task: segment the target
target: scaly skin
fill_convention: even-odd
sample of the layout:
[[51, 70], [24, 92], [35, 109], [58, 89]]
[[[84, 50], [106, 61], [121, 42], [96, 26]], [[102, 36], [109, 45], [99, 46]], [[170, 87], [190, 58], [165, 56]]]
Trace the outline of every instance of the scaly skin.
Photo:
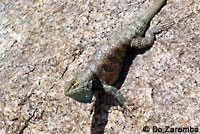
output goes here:
[[120, 103], [123, 107], [128, 108], [128, 106], [119, 90], [112, 86], [112, 85], [117, 79], [121, 69], [122, 64], [126, 56], [127, 51], [127, 47], [129, 46], [137, 48], [142, 49], [146, 48], [152, 45], [155, 39], [154, 35], [168, 28], [166, 25], [151, 27], [147, 29], [149, 24], [151, 20], [157, 13], [166, 2], [168, 0], [157, 0], [145, 13], [134, 22], [128, 25], [125, 29], [121, 29], [117, 31], [115, 31], [105, 44], [102, 44], [100, 48], [96, 52], [93, 58], [83, 72], [79, 74], [72, 80], [65, 83], [64, 90], [64, 94], [80, 102], [87, 103], [91, 102], [91, 100], [94, 94], [95, 90], [103, 90], [107, 93], [113, 95]]

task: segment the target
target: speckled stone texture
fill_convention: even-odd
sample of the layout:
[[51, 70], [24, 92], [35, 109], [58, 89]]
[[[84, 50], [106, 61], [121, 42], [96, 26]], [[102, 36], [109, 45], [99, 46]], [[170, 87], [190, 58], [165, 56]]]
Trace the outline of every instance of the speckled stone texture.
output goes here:
[[151, 24], [175, 22], [175, 24], [172, 28], [157, 35], [157, 39], [152, 47], [147, 51], [136, 56], [128, 70], [127, 75], [120, 89], [127, 101], [132, 104], [133, 111], [129, 112], [123, 112], [123, 110], [111, 96], [102, 97], [101, 106], [97, 106], [94, 98], [92, 104], [81, 104], [63, 95], [63, 82], [74, 77], [74, 75], [84, 67], [100, 44], [115, 30], [122, 28], [143, 12], [153, 2], [148, 0], [103, 0], [99, 1], [83, 0], [63, 0], [59, 1], [55, 0], [4, 0], [0, 2], [0, 114], [0, 134], [12, 134], [16, 133], [23, 134], [88, 134], [88, 133], [95, 134], [101, 133], [110, 134], [122, 134], [143, 133], [143, 126], [149, 126], [152, 134], [153, 125], [164, 129], [164, 126], [179, 127], [199, 127], [200, 132], [200, 45], [200, 1], [196, 0], [168, 0], [166, 4], [153, 20]]

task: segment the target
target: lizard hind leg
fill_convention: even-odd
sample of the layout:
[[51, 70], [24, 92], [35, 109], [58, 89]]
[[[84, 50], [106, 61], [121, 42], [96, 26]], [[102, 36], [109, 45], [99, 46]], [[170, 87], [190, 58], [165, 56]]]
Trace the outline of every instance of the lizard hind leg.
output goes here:
[[144, 37], [139, 37], [141, 36], [137, 37], [133, 38], [133, 39], [130, 45], [132, 46], [130, 47], [135, 47], [140, 49], [144, 49], [149, 47], [152, 46], [153, 43], [155, 39], [155, 34], [157, 34], [163, 31], [165, 31], [169, 29], [173, 24], [174, 26], [174, 22], [170, 22], [170, 23], [159, 25], [154, 26], [149, 28], [146, 32]]

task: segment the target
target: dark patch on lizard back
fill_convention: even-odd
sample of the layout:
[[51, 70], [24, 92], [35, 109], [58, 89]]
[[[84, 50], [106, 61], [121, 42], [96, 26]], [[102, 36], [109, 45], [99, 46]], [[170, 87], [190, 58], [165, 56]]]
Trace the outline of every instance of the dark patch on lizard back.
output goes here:
[[99, 78], [102, 82], [107, 84], [111, 84], [116, 81], [121, 70], [121, 67], [127, 52], [127, 44], [130, 42], [124, 41], [118, 41], [113, 44], [109, 43], [104, 45], [110, 45], [106, 51], [104, 51], [104, 53], [103, 57], [98, 65], [97, 73]]

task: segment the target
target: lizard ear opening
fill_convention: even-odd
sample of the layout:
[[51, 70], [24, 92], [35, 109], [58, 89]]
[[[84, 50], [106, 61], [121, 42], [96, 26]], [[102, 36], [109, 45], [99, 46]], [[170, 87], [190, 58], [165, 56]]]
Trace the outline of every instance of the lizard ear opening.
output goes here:
[[76, 92], [66, 95], [77, 101], [84, 103], [90, 103], [92, 99], [93, 95], [93, 91], [91, 90], [78, 90], [80, 91]]

